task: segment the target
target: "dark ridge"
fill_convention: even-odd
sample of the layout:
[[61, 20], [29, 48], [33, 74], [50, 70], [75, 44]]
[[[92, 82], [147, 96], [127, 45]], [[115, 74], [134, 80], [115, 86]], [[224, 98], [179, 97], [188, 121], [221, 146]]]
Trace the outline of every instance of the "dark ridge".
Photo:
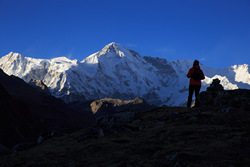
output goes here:
[[75, 129], [73, 128], [88, 126], [88, 118], [83, 117], [80, 113], [76, 112], [69, 108], [65, 102], [38, 90], [38, 89], [31, 86], [25, 82], [21, 79], [13, 76], [9, 76], [0, 69], [0, 113], [1, 117], [0, 126], [0, 144], [6, 147], [10, 148], [19, 143], [26, 142], [32, 142], [37, 140], [38, 136], [53, 131], [59, 131], [67, 129]]

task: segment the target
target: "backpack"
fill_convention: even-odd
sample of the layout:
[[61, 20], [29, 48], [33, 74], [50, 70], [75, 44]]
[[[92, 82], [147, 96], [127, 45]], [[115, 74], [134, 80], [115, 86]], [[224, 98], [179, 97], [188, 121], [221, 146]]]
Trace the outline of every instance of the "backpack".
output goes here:
[[194, 68], [194, 70], [191, 76], [191, 78], [192, 78], [197, 81], [200, 81], [203, 77], [202, 72], [200, 68]]

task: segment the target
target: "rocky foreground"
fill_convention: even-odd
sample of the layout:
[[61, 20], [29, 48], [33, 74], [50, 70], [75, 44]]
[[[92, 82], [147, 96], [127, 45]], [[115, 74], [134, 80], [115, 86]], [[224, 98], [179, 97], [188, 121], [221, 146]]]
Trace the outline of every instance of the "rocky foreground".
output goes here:
[[220, 94], [223, 98], [231, 97], [231, 103], [224, 102], [219, 104], [206, 101], [204, 106], [197, 108], [188, 109], [183, 107], [170, 107], [164, 106], [147, 111], [139, 112], [125, 112], [98, 118], [96, 125], [90, 128], [83, 129], [69, 134], [60, 135], [43, 141], [43, 143], [27, 150], [16, 152], [0, 157], [0, 162], [1, 166], [33, 166], [37, 167], [42, 166], [51, 166], [74, 167], [80, 166], [97, 167], [127, 167], [131, 166], [140, 167], [164, 167], [168, 166], [175, 167], [179, 167], [188, 166], [193, 167], [208, 166], [229, 167], [250, 166], [250, 94], [250, 90], [238, 90], [234, 91], [223, 91], [227, 93], [218, 92], [218, 95], [210, 93], [212, 102]]

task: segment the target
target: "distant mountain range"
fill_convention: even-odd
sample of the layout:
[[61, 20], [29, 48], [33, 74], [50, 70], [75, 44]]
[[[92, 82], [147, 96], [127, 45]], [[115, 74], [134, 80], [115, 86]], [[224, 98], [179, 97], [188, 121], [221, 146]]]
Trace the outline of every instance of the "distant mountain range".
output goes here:
[[[159, 105], [163, 104], [171, 106], [180, 106], [185, 104], [187, 97], [189, 80], [186, 76], [188, 71], [192, 66], [194, 60], [182, 60], [168, 61], [162, 58], [147, 57], [139, 55], [138, 53], [115, 43], [110, 43], [100, 51], [91, 55], [80, 62], [76, 60], [71, 60], [65, 57], [60, 57], [52, 59], [37, 59], [23, 56], [22, 54], [12, 52], [0, 59], [0, 68], [9, 75], [14, 75], [21, 78], [27, 82], [33, 79], [42, 81], [49, 89], [52, 95], [62, 99], [67, 102], [96, 100], [106, 98], [111, 98], [127, 100], [139, 97], [146, 100], [150, 104]], [[220, 69], [215, 69], [200, 65], [207, 79], [202, 81], [202, 90], [205, 90], [207, 86], [211, 83], [214, 78], [219, 78], [224, 88], [228, 90], [240, 88], [250, 89], [250, 69], [247, 63], [242, 65], [236, 65]]]

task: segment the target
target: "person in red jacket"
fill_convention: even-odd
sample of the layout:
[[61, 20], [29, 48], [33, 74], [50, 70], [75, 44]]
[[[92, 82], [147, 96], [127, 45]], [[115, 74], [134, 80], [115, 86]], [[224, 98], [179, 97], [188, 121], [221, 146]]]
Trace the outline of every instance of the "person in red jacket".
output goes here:
[[192, 97], [195, 90], [195, 105], [197, 108], [198, 104], [198, 96], [200, 91], [201, 85], [201, 80], [205, 79], [205, 77], [203, 72], [200, 68], [198, 59], [197, 61], [196, 59], [193, 64], [193, 65], [192, 69], [191, 67], [187, 75], [188, 78], [190, 78], [189, 89], [189, 94], [188, 98], [187, 107], [189, 108], [191, 107]]

